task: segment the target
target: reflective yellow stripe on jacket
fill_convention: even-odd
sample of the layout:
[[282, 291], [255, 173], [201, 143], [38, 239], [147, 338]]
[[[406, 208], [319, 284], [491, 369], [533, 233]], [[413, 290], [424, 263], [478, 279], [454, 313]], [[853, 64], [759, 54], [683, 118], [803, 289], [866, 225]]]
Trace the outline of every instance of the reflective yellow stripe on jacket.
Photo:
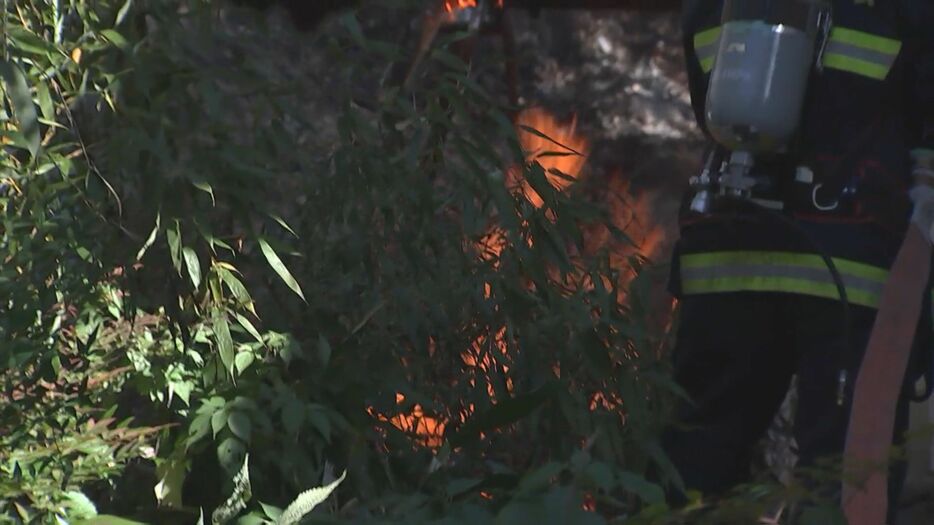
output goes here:
[[[878, 80], [885, 80], [903, 45], [900, 41], [844, 27], [833, 27], [822, 57], [822, 67], [844, 71]], [[718, 26], [696, 33], [693, 38], [695, 54], [703, 71], [707, 74], [712, 70], [718, 50], [722, 27]]]
[[[695, 294], [752, 291], [793, 293], [838, 300], [839, 295], [830, 272], [819, 255], [786, 252], [731, 251], [681, 255], [681, 282], [683, 294]], [[873, 308], [877, 307], [888, 273], [885, 269], [849, 260], [834, 258], [834, 262], [844, 282], [850, 303]]]
[[835, 27], [831, 30], [830, 37], [823, 54], [823, 67], [841, 70], [879, 80], [885, 80], [901, 49], [902, 45], [900, 41], [842, 27]]
[[695, 34], [693, 38], [695, 53], [703, 71], [708, 74], [712, 69], [718, 51], [721, 28], [718, 26]]

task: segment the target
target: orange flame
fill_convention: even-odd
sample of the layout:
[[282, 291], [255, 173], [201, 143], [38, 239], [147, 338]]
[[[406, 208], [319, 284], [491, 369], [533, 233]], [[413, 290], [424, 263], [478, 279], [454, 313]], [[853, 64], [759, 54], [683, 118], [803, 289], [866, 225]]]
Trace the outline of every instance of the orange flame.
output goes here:
[[619, 270], [620, 279], [618, 283], [621, 294], [619, 302], [626, 302], [625, 291], [627, 286], [636, 275], [632, 262], [634, 257], [653, 260], [660, 256], [667, 239], [665, 227], [653, 219], [656, 214], [654, 208], [655, 194], [648, 192], [633, 194], [628, 181], [617, 171], [609, 176], [603, 193], [612, 225], [619, 230], [625, 233], [631, 242], [619, 242], [613, 239], [609, 229], [602, 225], [587, 226], [584, 236], [586, 253], [596, 253], [604, 247], [610, 247], [610, 263], [613, 268]]
[[470, 8], [477, 7], [477, 0], [444, 0], [444, 7], [445, 11], [450, 12]]
[[[538, 162], [542, 167], [550, 184], [560, 191], [564, 191], [580, 177], [590, 149], [589, 141], [577, 131], [577, 119], [575, 115], [569, 123], [562, 123], [555, 116], [540, 108], [530, 108], [519, 113], [516, 122], [520, 144], [528, 162]], [[531, 187], [526, 180], [517, 181], [520, 174], [519, 169], [510, 169], [507, 179], [511, 188], [522, 192], [534, 206], [540, 207], [544, 204], [542, 199]]]
[[[659, 255], [666, 239], [665, 230], [653, 220], [653, 195], [645, 193], [632, 197], [628, 183], [619, 172], [608, 177], [605, 194], [613, 225], [627, 234], [634, 243], [620, 243], [615, 241], [606, 227], [593, 227], [584, 232], [586, 253], [595, 253], [606, 246], [611, 248], [611, 266], [619, 271], [619, 302], [627, 302], [626, 287], [635, 276], [632, 266], [632, 257], [651, 259]], [[516, 122], [520, 143], [528, 162], [537, 162], [544, 168], [548, 182], [559, 191], [565, 191], [581, 177], [590, 148], [588, 139], [578, 132], [576, 117], [566, 124], [544, 110], [536, 108], [520, 112]], [[508, 345], [505, 327], [489, 327], [485, 334], [478, 337], [461, 355], [464, 365], [482, 372], [479, 376], [485, 378], [487, 390], [492, 402], [496, 403], [493, 381], [496, 367], [504, 374], [507, 391], [512, 391], [513, 385], [508, 366], [500, 363], [494, 352], [508, 356]], [[443, 444], [443, 437], [450, 420], [441, 416], [427, 416], [421, 406], [416, 403], [409, 412], [388, 417], [368, 408], [370, 415], [414, 437], [426, 447], [436, 449]], [[505, 232], [493, 226], [477, 243], [480, 256], [494, 265], [508, 243]], [[544, 205], [543, 200], [522, 177], [522, 169], [514, 167], [507, 170], [506, 184], [512, 192], [521, 192], [536, 208]], [[625, 424], [624, 402], [618, 395], [594, 392], [589, 399], [591, 410], [605, 410], [619, 412], [621, 419]], [[445, 0], [445, 8], [449, 11], [476, 6], [476, 0]], [[470, 404], [458, 417], [462, 423], [474, 412], [474, 406]], [[397, 393], [396, 403], [402, 405], [406, 397]], [[484, 291], [487, 298], [493, 293], [488, 283]], [[593, 502], [586, 502], [585, 509], [593, 510]], [[554, 369], [556, 376], [562, 374], [557, 364]], [[588, 286], [585, 277], [577, 286]], [[434, 351], [434, 342], [430, 341], [430, 350]]]
[[[418, 440], [426, 447], [434, 449], [442, 445], [446, 423], [443, 419], [426, 416], [421, 405], [415, 404], [409, 414], [400, 414], [390, 417], [377, 413], [371, 406], [367, 410], [370, 416], [380, 421], [387, 422], [406, 434], [417, 436]], [[397, 392], [396, 397], [397, 406], [403, 404], [406, 396]]]
[[[478, 7], [477, 0], [444, 0], [443, 5], [445, 11], [449, 13], [465, 9]], [[496, 0], [496, 8], [502, 8], [504, 0]]]

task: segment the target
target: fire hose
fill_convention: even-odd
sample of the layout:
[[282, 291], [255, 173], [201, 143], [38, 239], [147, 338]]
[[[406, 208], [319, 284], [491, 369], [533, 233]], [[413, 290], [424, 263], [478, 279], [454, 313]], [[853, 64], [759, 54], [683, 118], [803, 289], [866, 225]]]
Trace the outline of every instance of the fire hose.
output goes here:
[[[908, 364], [927, 286], [930, 278], [932, 249], [931, 242], [934, 206], [931, 196], [934, 190], [922, 182], [913, 193], [915, 200], [915, 215], [883, 289], [879, 308], [856, 383], [844, 455], [844, 473], [851, 477], [844, 480], [842, 505], [850, 525], [881, 525], [885, 523], [888, 505], [898, 503], [887, 501], [887, 466], [895, 419], [896, 407]], [[930, 169], [917, 170], [930, 176]]]

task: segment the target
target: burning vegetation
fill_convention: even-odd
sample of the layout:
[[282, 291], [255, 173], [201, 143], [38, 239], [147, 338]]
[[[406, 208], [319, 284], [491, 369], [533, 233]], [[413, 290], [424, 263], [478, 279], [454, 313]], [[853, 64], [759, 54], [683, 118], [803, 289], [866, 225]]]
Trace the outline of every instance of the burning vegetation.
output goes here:
[[[612, 283], [605, 277], [604, 286], [619, 289], [618, 301], [623, 304], [628, 300], [626, 291], [640, 264], [657, 256], [665, 238], [664, 229], [653, 220], [651, 195], [644, 194], [635, 198], [630, 194], [629, 185], [620, 172], [610, 174], [602, 204], [610, 213], [612, 226], [625, 234], [632, 242], [616, 241], [608, 227], [592, 227], [585, 230], [584, 255], [591, 255], [603, 250], [608, 251], [612, 273], [618, 277], [618, 282]], [[538, 164], [544, 170], [548, 183], [558, 191], [568, 192], [583, 178], [591, 143], [579, 130], [576, 116], [563, 121], [542, 108], [531, 108], [518, 113], [515, 123], [521, 146], [529, 164]], [[513, 392], [513, 380], [510, 376], [508, 335], [505, 327], [488, 326], [460, 355], [463, 365], [476, 371], [469, 380], [474, 387], [478, 378], [484, 381], [491, 403], [496, 404], [497, 396], [493, 378], [504, 378], [505, 392]], [[450, 420], [440, 415], [428, 415], [420, 404], [414, 404], [408, 411], [387, 417], [370, 410], [371, 415], [410, 436], [423, 446], [434, 448], [441, 446]], [[523, 167], [514, 166], [506, 169], [505, 183], [512, 193], [538, 209], [546, 205], [544, 201], [525, 178]], [[501, 255], [509, 243], [506, 233], [497, 227], [491, 227], [476, 245], [478, 255], [497, 269]], [[624, 422], [623, 400], [616, 393], [595, 392], [590, 395], [589, 409], [616, 412]], [[592, 288], [593, 284], [586, 275], [573, 277], [569, 294], [576, 287]], [[463, 424], [475, 410], [471, 403], [457, 418]], [[399, 392], [396, 398], [397, 405], [402, 406], [407, 398]], [[466, 6], [471, 0], [461, 0], [447, 5]], [[560, 366], [556, 365], [553, 370], [556, 377], [562, 376]], [[435, 352], [434, 340], [429, 345], [430, 354]], [[485, 293], [488, 299], [492, 293], [488, 284]]]

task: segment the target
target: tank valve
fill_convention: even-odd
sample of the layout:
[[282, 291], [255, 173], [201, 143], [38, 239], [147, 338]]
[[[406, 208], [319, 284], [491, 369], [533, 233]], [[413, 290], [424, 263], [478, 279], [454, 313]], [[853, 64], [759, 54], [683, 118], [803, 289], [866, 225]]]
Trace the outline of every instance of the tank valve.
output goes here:
[[690, 205], [690, 210], [697, 213], [706, 214], [711, 212], [716, 192], [718, 188], [719, 173], [721, 169], [720, 165], [722, 159], [722, 155], [719, 148], [713, 147], [707, 154], [703, 170], [700, 175], [691, 177], [689, 181], [691, 188], [696, 192]]

